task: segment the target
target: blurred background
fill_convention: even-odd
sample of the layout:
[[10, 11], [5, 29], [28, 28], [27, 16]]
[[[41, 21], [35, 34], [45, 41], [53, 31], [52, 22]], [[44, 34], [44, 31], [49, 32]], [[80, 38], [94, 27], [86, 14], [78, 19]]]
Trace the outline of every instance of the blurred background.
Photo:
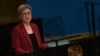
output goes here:
[[[54, 48], [55, 49], [51, 49], [55, 52], [53, 53], [54, 55], [58, 56], [57, 54], [62, 51], [62, 53], [58, 55], [61, 55], [68, 56], [68, 52], [67, 50], [70, 46], [78, 44], [79, 46], [80, 44], [83, 50], [83, 55], [86, 56], [99, 56], [100, 50], [100, 44], [99, 46], [100, 40], [100, 36], [99, 38], [100, 32], [99, 34], [100, 30], [100, 0], [0, 0], [0, 47], [1, 51], [0, 51], [3, 56], [11, 55], [12, 51], [13, 53], [11, 46], [11, 36], [10, 36], [12, 28], [18, 23], [17, 9], [20, 4], [26, 3], [32, 6], [32, 11], [33, 21], [38, 19], [41, 20], [37, 22], [42, 22], [38, 24], [42, 26], [38, 27], [41, 28], [41, 33], [43, 42], [46, 43]], [[59, 47], [57, 50], [56, 47]], [[54, 54], [55, 53], [56, 51], [56, 54]], [[36, 24], [36, 20], [35, 22]]]

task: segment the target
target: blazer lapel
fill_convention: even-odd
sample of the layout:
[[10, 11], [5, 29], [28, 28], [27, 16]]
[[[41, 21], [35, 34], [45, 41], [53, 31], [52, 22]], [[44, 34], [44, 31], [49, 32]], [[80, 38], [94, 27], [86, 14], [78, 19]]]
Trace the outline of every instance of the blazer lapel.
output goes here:
[[38, 43], [39, 46], [38, 35], [37, 30], [35, 25], [31, 23], [31, 26], [34, 33], [37, 41]]
[[23, 24], [21, 22], [21, 31], [23, 35], [24, 37], [25, 35], [25, 38], [32, 47], [32, 42], [31, 41], [25, 28]]

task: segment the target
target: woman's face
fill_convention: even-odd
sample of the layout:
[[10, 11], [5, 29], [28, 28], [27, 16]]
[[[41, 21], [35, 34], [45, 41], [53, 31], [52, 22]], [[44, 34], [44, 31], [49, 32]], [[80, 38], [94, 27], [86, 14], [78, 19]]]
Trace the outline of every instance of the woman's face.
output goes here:
[[23, 22], [29, 23], [31, 21], [32, 17], [32, 13], [30, 9], [27, 8], [23, 10], [19, 16], [19, 17], [22, 21]]

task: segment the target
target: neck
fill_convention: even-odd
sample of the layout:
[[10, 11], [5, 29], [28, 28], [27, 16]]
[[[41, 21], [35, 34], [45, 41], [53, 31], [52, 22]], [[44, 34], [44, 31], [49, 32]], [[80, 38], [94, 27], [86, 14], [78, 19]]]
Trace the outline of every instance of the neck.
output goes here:
[[30, 22], [21, 22], [25, 25], [23, 26], [30, 26]]

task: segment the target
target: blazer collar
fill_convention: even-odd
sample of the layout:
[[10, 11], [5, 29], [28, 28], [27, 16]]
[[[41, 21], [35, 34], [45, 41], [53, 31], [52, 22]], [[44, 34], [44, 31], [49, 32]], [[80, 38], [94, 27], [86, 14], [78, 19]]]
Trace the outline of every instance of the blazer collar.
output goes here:
[[32, 46], [32, 43], [28, 34], [23, 24], [24, 23], [20, 23], [20, 28], [23, 35], [23, 37], [24, 35], [26, 39], [31, 46]]

